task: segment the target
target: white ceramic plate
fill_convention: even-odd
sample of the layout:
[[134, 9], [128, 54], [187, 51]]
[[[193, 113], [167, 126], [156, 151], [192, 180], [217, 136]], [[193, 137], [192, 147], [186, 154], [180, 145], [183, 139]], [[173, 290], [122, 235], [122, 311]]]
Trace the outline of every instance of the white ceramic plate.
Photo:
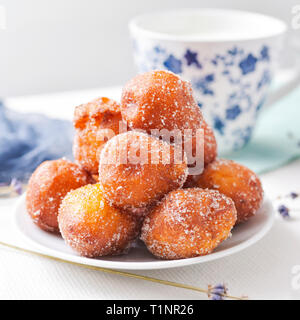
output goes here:
[[242, 250], [252, 245], [262, 238], [270, 229], [273, 223], [274, 218], [274, 214], [271, 202], [269, 200], [265, 200], [263, 205], [257, 215], [245, 223], [234, 228], [232, 232], [232, 237], [223, 242], [214, 252], [208, 255], [194, 258], [175, 260], [160, 260], [155, 258], [146, 248], [142, 242], [139, 242], [125, 255], [103, 257], [96, 259], [86, 258], [78, 256], [72, 249], [67, 246], [62, 238], [56, 235], [40, 230], [32, 221], [26, 211], [25, 200], [25, 195], [23, 195], [18, 202], [15, 211], [15, 221], [17, 226], [20, 231], [33, 246], [41, 252], [52, 256], [79, 263], [113, 269], [140, 270], [161, 269], [186, 266], [210, 261], [224, 257]]

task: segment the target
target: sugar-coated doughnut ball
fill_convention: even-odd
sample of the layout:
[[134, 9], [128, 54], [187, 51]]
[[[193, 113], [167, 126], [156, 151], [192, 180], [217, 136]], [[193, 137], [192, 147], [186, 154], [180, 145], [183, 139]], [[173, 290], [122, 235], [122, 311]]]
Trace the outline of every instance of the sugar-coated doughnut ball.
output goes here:
[[59, 226], [61, 233], [67, 244], [71, 246], [76, 252], [83, 256], [90, 257], [96, 257], [100, 256], [120, 254], [129, 249], [131, 242], [137, 237], [139, 229], [139, 222], [134, 216], [109, 205], [103, 196], [100, 184], [92, 184], [69, 192], [62, 202], [59, 211]]
[[185, 184], [185, 187], [194, 187], [194, 180], [197, 176], [203, 172], [203, 169], [217, 157], [217, 144], [215, 136], [213, 131], [204, 119], [199, 129], [203, 129], [199, 133], [199, 135], [192, 136], [192, 145], [191, 143], [183, 147], [187, 154], [189, 170], [190, 175], [189, 175]]
[[233, 201], [229, 198], [215, 190], [202, 189], [198, 188], [191, 188], [189, 189], [181, 189], [173, 191], [167, 195], [155, 209], [148, 214], [144, 221], [142, 228], [141, 237], [150, 252], [156, 256], [163, 259], [178, 259], [189, 258], [208, 254], [224, 240], [231, 235], [231, 230], [236, 221], [236, 210]]
[[206, 167], [202, 175], [198, 179], [197, 183], [198, 187], [214, 189], [219, 191], [229, 197], [233, 199], [237, 210], [237, 223], [245, 221], [255, 214], [261, 206], [263, 199], [263, 191], [261, 183], [257, 175], [252, 171], [246, 167], [230, 160], [221, 159], [217, 159]]
[[200, 127], [202, 120], [202, 113], [195, 100], [192, 93], [192, 88], [190, 83], [183, 80], [177, 75], [168, 71], [151, 71], [138, 75], [128, 82], [123, 89], [121, 101], [121, 111], [123, 117], [131, 128], [136, 129], [141, 129], [145, 130], [150, 134], [152, 129], [166, 129], [170, 131], [174, 129], [182, 130], [187, 129], [195, 130]]
[[[203, 155], [203, 157], [201, 153], [200, 158], [198, 161], [202, 161], [203, 165], [202, 170], [207, 166], [207, 165], [215, 160], [217, 156], [217, 144], [214, 133], [210, 126], [209, 126], [205, 120], [203, 120], [200, 128], [203, 130], [203, 136], [201, 136], [203, 139], [203, 143], [202, 147]], [[198, 174], [193, 174], [189, 174], [186, 181], [184, 185], [184, 188], [188, 188], [197, 187], [197, 181], [199, 177], [199, 176], [203, 171]], [[193, 157], [197, 160], [195, 147], [197, 142], [193, 140], [193, 149], [192, 153]], [[191, 168], [194, 168], [194, 163], [192, 166], [190, 163], [189, 168], [190, 173], [191, 173]], [[200, 144], [198, 145], [201, 145], [201, 141]]]
[[[188, 145], [188, 149], [186, 146], [186, 149], [187, 153], [190, 149], [191, 146], [192, 148], [191, 155], [195, 158], [197, 159], [198, 154], [201, 158], [199, 159], [204, 163], [204, 167], [205, 166], [215, 160], [215, 159], [217, 155], [217, 144], [215, 136], [213, 131], [210, 126], [209, 126], [205, 120], [203, 120], [199, 129], [203, 131], [199, 131], [199, 136], [195, 135], [192, 136], [193, 142], [192, 140], [192, 144]], [[189, 162], [191, 168], [193, 164], [193, 163]], [[199, 150], [195, 149], [198, 147]]]
[[108, 140], [116, 134], [118, 134], [120, 129], [120, 123], [122, 123], [122, 119], [119, 104], [113, 100], [103, 97], [101, 97], [90, 102], [76, 107], [73, 120], [76, 131], [73, 147], [74, 156], [77, 162], [85, 169], [92, 174], [98, 174], [99, 156], [101, 149], [106, 142]]
[[47, 161], [43, 162], [35, 171], [30, 178], [27, 190], [26, 201], [27, 211], [35, 223], [43, 230], [53, 232], [58, 232], [58, 223], [57, 219], [58, 211], [61, 201], [70, 190], [76, 189], [89, 183], [90, 179], [89, 174], [76, 164], [64, 159], [58, 159], [60, 160]]
[[148, 206], [156, 200], [160, 200], [167, 193], [182, 186], [186, 179], [187, 175], [187, 165], [185, 156], [180, 158], [176, 156], [174, 146], [149, 135], [136, 131], [130, 131], [116, 136], [107, 142], [101, 152], [99, 170], [99, 179], [104, 191], [104, 195], [109, 202], [114, 205], [121, 208], [130, 208], [134, 207], [138, 208]]
[[216, 139], [214, 133], [212, 129], [207, 123], [204, 119], [201, 126], [201, 129], [203, 129], [204, 137], [204, 166], [206, 166], [210, 163], [214, 161], [217, 156], [217, 144]]

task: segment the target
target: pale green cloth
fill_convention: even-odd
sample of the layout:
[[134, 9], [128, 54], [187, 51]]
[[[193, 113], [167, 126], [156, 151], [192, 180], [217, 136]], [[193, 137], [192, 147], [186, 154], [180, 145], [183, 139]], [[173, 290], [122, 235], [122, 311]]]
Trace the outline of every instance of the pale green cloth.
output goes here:
[[273, 170], [286, 164], [300, 157], [300, 86], [294, 91], [266, 110], [261, 113], [252, 139], [250, 143], [240, 151], [231, 154], [225, 157], [234, 160], [247, 166], [258, 173], [262, 173]]

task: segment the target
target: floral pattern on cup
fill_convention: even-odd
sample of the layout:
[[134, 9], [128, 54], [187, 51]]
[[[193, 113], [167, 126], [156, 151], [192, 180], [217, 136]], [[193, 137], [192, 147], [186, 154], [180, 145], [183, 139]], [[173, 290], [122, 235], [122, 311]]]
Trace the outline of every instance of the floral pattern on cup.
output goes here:
[[151, 70], [166, 69], [180, 75], [191, 82], [194, 90], [195, 97], [209, 124], [213, 127], [222, 153], [227, 153], [241, 148], [248, 143], [251, 137], [258, 113], [264, 102], [273, 73], [272, 42], [266, 43], [262, 41], [240, 45], [224, 44], [217, 46], [213, 51], [208, 47], [203, 47], [191, 44], [183, 48], [178, 48], [167, 41], [165, 45], [151, 41], [145, 41], [134, 38], [134, 55], [139, 71], [144, 72]]

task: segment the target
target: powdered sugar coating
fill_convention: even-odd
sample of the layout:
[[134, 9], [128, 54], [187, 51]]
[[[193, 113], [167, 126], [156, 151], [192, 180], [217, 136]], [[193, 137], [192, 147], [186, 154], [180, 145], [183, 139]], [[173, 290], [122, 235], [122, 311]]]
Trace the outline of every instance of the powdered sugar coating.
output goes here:
[[27, 189], [26, 200], [27, 211], [35, 223], [43, 230], [54, 232], [59, 232], [57, 218], [59, 206], [65, 195], [71, 190], [76, 189], [89, 183], [90, 183], [90, 178], [87, 172], [85, 171], [76, 164], [64, 159], [58, 159], [60, 160], [48, 161], [43, 162], [35, 171], [30, 178]]
[[194, 257], [208, 254], [224, 240], [231, 235], [231, 230], [236, 221], [236, 210], [233, 201], [229, 198], [217, 191], [197, 188], [192, 188], [188, 189], [181, 189], [173, 191], [167, 195], [155, 209], [145, 218], [142, 229], [141, 238], [145, 243], [149, 251], [159, 258], [166, 259], [178, 259]]
[[191, 84], [173, 73], [168, 71], [151, 71], [138, 75], [128, 82], [123, 89], [121, 103], [121, 110], [123, 119], [127, 121], [129, 126], [134, 129], [142, 129], [151, 134], [151, 129], [166, 129], [170, 131], [174, 129], [182, 130], [187, 129], [195, 130], [200, 127], [203, 118], [201, 111], [196, 102], [193, 96]]
[[[208, 166], [207, 165], [215, 160], [217, 156], [217, 144], [215, 136], [213, 131], [210, 126], [209, 126], [205, 120], [203, 120], [200, 129], [203, 129], [204, 146], [203, 150], [204, 154], [203, 155], [204, 167]], [[197, 187], [197, 182], [199, 175], [189, 175], [184, 185], [185, 188], [188, 188]], [[193, 152], [193, 156], [196, 156], [196, 153], [194, 149]], [[196, 142], [193, 142], [193, 148], [196, 144]]]
[[217, 156], [217, 144], [216, 139], [214, 133], [212, 129], [207, 123], [204, 119], [200, 128], [204, 130], [204, 165], [207, 166], [207, 165], [215, 160]]
[[[138, 208], [147, 206], [153, 202], [160, 199], [167, 193], [182, 186], [186, 179], [188, 171], [186, 157], [178, 164], [174, 162], [174, 146], [143, 133], [135, 131], [131, 131], [117, 136], [108, 141], [101, 152], [99, 170], [99, 179], [104, 191], [104, 195], [109, 202], [117, 207], [126, 208]], [[134, 163], [133, 164], [130, 151], [137, 150], [140, 156], [146, 156], [135, 160], [140, 161], [142, 158], [142, 162]], [[118, 160], [120, 155], [124, 155], [128, 163], [122, 163]], [[163, 153], [169, 155], [169, 163], [164, 163]], [[155, 157], [159, 154], [159, 158]]]
[[140, 222], [134, 216], [113, 207], [104, 199], [102, 190], [100, 184], [95, 184], [85, 186], [76, 190], [70, 191], [63, 200], [59, 210], [59, 226], [61, 233], [67, 244], [82, 256], [91, 257], [120, 254], [129, 249], [132, 241], [137, 237], [140, 227]]
[[119, 133], [119, 126], [122, 121], [122, 118], [119, 104], [115, 101], [104, 97], [100, 97], [86, 104], [83, 104], [75, 108], [74, 119], [74, 126], [76, 130], [73, 147], [73, 153], [76, 160], [81, 166], [92, 174], [98, 174], [99, 156], [101, 149], [108, 139], [114, 135]]
[[236, 207], [238, 216], [237, 223], [242, 222], [247, 220], [255, 214], [261, 206], [263, 201], [263, 191], [261, 183], [257, 175], [248, 168], [231, 160], [217, 159], [206, 167], [202, 175], [197, 180], [197, 185], [198, 187], [214, 189], [219, 191], [229, 197], [233, 199]]

